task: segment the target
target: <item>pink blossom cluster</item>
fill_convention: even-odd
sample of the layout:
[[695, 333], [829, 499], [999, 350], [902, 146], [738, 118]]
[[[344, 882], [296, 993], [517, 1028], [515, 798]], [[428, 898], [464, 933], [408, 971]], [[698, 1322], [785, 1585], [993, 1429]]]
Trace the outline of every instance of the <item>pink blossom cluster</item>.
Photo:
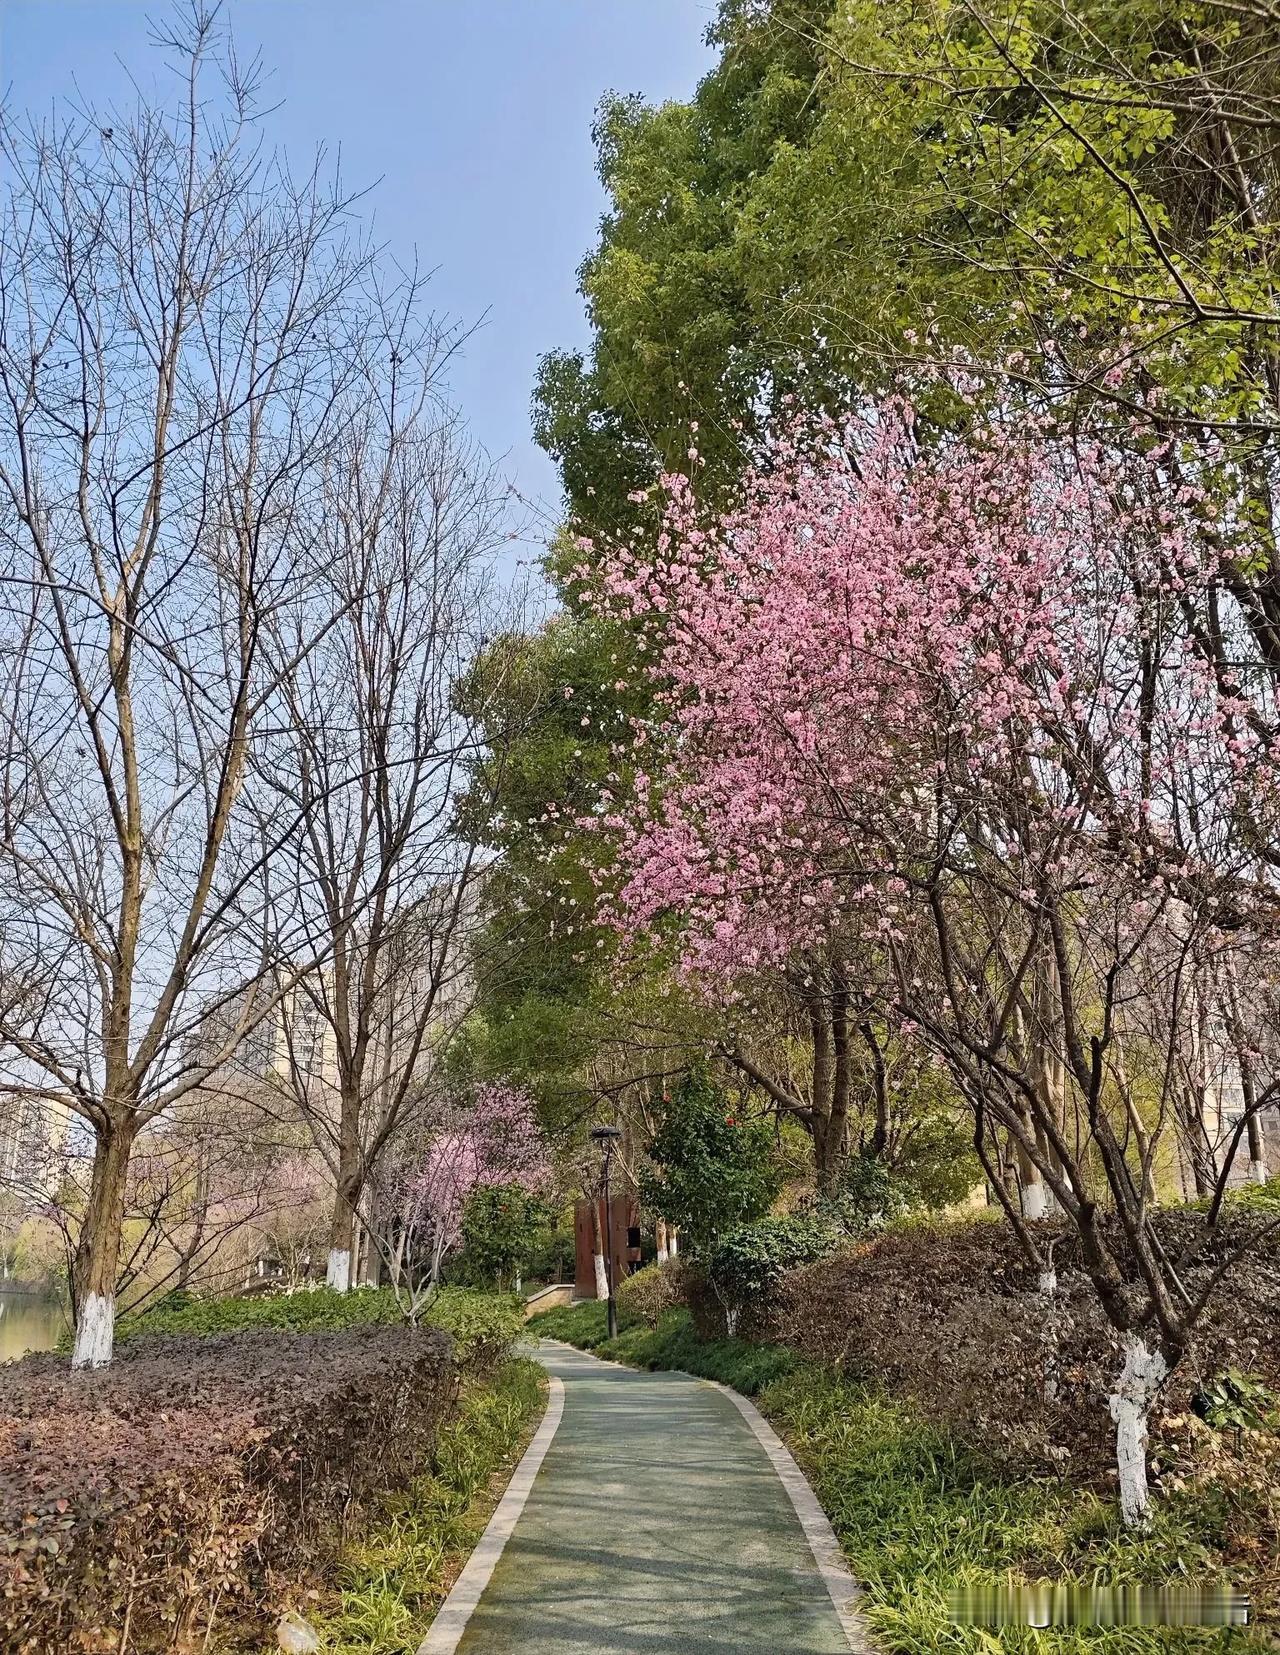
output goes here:
[[675, 920], [683, 970], [721, 983], [757, 966], [780, 963], [854, 923], [890, 938], [921, 871], [983, 852], [1006, 868], [1009, 900], [1034, 906], [1044, 894], [1094, 889], [1121, 903], [1129, 925], [1152, 894], [1270, 899], [1269, 847], [1280, 829], [1280, 766], [1274, 677], [1250, 671], [1251, 631], [1221, 581], [1235, 526], [1212, 518], [1181, 454], [1153, 444], [1137, 457], [1061, 440], [1032, 422], [987, 425], [960, 439], [920, 438], [909, 406], [893, 401], [841, 429], [827, 423], [778, 443], [745, 482], [735, 509], [707, 517], [688, 478], [666, 477], [663, 527], [653, 542], [589, 546], [577, 574], [583, 599], [639, 633], [658, 715], [634, 730], [632, 797], [610, 798], [582, 824], [610, 837], [619, 872], [601, 896], [602, 913], [627, 934], [653, 939]]
[[442, 1256], [458, 1244], [466, 1200], [476, 1188], [518, 1185], [536, 1194], [547, 1188], [551, 1177], [547, 1148], [532, 1100], [524, 1091], [503, 1081], [478, 1087], [470, 1098], [445, 1101], [434, 1110], [424, 1149], [406, 1168], [403, 1208], [407, 1228], [426, 1238]]

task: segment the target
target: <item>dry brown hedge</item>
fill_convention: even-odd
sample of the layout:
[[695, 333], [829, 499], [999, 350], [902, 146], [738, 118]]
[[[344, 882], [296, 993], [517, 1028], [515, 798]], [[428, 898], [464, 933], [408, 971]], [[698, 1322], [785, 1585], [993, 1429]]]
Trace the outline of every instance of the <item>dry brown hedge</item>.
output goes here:
[[0, 1370], [0, 1649], [7, 1655], [78, 1655], [199, 1649], [213, 1617], [221, 1623], [267, 1597], [273, 1572], [303, 1574], [327, 1555], [348, 1513], [376, 1487], [398, 1486], [425, 1466], [458, 1384], [447, 1335], [371, 1325], [325, 1333], [247, 1333], [197, 1339], [138, 1340], [105, 1372], [73, 1374], [62, 1357], [31, 1357]]
[[[746, 1336], [781, 1343], [910, 1398], [923, 1414], [999, 1459], [1057, 1469], [1082, 1482], [1109, 1478], [1115, 1448], [1106, 1400], [1119, 1365], [1118, 1347], [1082, 1272], [1072, 1237], [1046, 1221], [1044, 1239], [1054, 1234], [1059, 1289], [1051, 1322], [1007, 1225], [971, 1219], [897, 1227], [783, 1277], [765, 1301], [754, 1306], [739, 1327]], [[1179, 1433], [1192, 1396], [1208, 1378], [1229, 1365], [1255, 1372], [1280, 1393], [1280, 1238], [1273, 1238], [1229, 1276], [1164, 1399], [1152, 1438], [1156, 1467], [1179, 1454]], [[702, 1332], [723, 1336], [723, 1314], [710, 1294], [693, 1292], [689, 1299]], [[1190, 1211], [1163, 1215], [1162, 1233], [1174, 1243], [1197, 1219]], [[1228, 1229], [1217, 1256], [1231, 1247], [1239, 1226], [1258, 1222], [1243, 1216]], [[1046, 1401], [1046, 1364], [1056, 1375], [1056, 1398]], [[1188, 1278], [1192, 1288], [1204, 1277], [1201, 1269]]]

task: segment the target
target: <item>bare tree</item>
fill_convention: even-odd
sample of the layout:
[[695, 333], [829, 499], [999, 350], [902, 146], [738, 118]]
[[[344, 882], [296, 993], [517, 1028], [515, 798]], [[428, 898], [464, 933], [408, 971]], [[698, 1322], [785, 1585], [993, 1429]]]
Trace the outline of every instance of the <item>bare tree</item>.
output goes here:
[[[932, 855], [920, 854], [908, 880], [910, 921], [892, 944], [897, 972], [896, 1010], [913, 1022], [947, 1065], [974, 1113], [976, 1150], [1047, 1297], [1056, 1290], [1052, 1250], [1036, 1221], [1053, 1207], [1076, 1237], [1082, 1268], [1124, 1355], [1112, 1395], [1122, 1507], [1129, 1523], [1147, 1516], [1147, 1418], [1230, 1269], [1239, 1264], [1270, 1226], [1229, 1228], [1225, 1198], [1248, 1123], [1277, 1095], [1275, 1083], [1256, 1087], [1234, 1129], [1213, 1145], [1205, 1128], [1209, 1091], [1233, 1037], [1206, 1015], [1207, 960], [1222, 974], [1256, 944], [1256, 937], [1223, 927], [1230, 882], [1215, 883], [1196, 896], [1194, 882], [1153, 881], [1138, 856], [1116, 858], [1093, 817], [1049, 812], [1012, 779], [1002, 790], [991, 773], [970, 784], [965, 754], [955, 753], [955, 805], [938, 806]], [[1159, 1208], [1157, 1171], [1162, 1145], [1183, 1141], [1190, 1109], [1203, 1150], [1204, 1207], [1191, 1224]], [[1019, 1175], [1010, 1184], [992, 1151], [1001, 1138]]]
[[[348, 239], [349, 200], [317, 170], [298, 180], [255, 137], [254, 72], [241, 70], [207, 0], [193, 0], [155, 40], [176, 62], [182, 92], [173, 109], [72, 113], [43, 125], [0, 121], [0, 155], [8, 181], [0, 217], [0, 704], [0, 970], [27, 987], [17, 1005], [0, 1007], [0, 1084], [9, 1096], [66, 1106], [92, 1127], [95, 1159], [76, 1256], [77, 1366], [110, 1360], [127, 1169], [138, 1133], [204, 1079], [269, 1008], [275, 986], [252, 919], [265, 868], [289, 838], [276, 798], [264, 801], [251, 759], [264, 719], [296, 664], [278, 655], [277, 610], [317, 584], [317, 480], [349, 415], [362, 364], [368, 252]], [[197, 1061], [194, 1031], [231, 1005], [237, 1012]]]
[[[286, 933], [301, 917], [305, 954], [326, 964], [303, 977], [283, 1004], [288, 1084], [336, 1184], [327, 1278], [339, 1292], [353, 1284], [353, 1230], [371, 1172], [426, 1090], [428, 1071], [468, 1007], [469, 937], [477, 924], [478, 845], [460, 826], [458, 809], [483, 738], [475, 711], [460, 712], [456, 688], [482, 643], [491, 601], [492, 554], [500, 538], [503, 499], [490, 468], [431, 392], [437, 363], [449, 340], [429, 326], [414, 331], [412, 305], [399, 304], [386, 320], [377, 345], [390, 364], [364, 419], [349, 431], [326, 481], [322, 514], [323, 558], [332, 585], [319, 604], [343, 617], [314, 650], [300, 647], [311, 622], [304, 602], [280, 651], [296, 662], [286, 684], [287, 732], [268, 758], [286, 810], [303, 821], [295, 868], [275, 867], [286, 878], [275, 905]], [[278, 936], [268, 946], [283, 959], [288, 953]]]

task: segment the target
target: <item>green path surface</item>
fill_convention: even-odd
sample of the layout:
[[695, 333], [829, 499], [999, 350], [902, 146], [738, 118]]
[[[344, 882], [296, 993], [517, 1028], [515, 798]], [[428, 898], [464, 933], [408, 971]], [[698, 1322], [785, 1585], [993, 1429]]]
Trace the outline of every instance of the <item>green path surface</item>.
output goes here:
[[459, 1655], [565, 1655], [612, 1651], [619, 1655], [741, 1655], [745, 1651], [847, 1655], [850, 1647], [789, 1497], [748, 1423], [724, 1393], [687, 1375], [632, 1372], [560, 1346], [543, 1346], [534, 1354], [566, 1384], [563, 1419], [519, 1519], [459, 1646]]

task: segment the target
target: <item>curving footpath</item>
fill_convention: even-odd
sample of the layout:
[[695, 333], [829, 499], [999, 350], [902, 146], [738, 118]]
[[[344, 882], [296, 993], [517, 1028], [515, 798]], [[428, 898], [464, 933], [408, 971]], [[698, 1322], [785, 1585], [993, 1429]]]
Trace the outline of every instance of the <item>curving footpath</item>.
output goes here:
[[786, 1450], [750, 1403], [721, 1387], [680, 1374], [635, 1372], [545, 1340], [534, 1353], [552, 1375], [549, 1410], [478, 1548], [437, 1617], [418, 1655], [706, 1655], [735, 1655], [758, 1650], [774, 1655], [865, 1655], [869, 1650], [852, 1604], [857, 1591], [828, 1524]]

